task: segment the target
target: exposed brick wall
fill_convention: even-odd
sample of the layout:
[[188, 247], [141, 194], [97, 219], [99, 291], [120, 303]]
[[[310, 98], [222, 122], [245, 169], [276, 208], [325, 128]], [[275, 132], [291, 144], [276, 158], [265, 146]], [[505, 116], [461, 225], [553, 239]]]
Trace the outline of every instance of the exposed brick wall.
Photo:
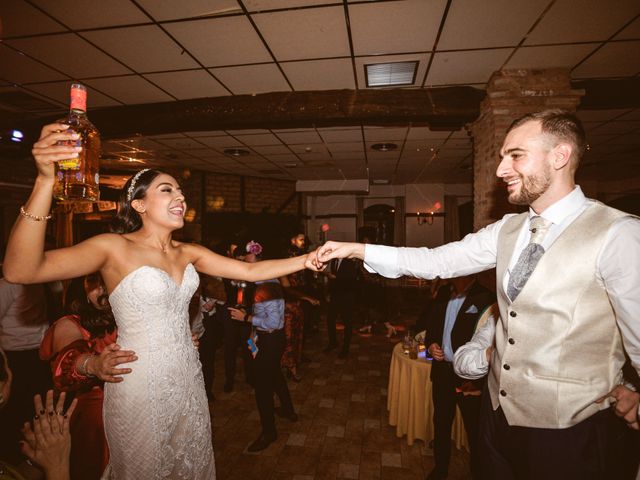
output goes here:
[[557, 107], [574, 113], [585, 91], [571, 89], [569, 69], [555, 69], [503, 70], [494, 73], [487, 86], [487, 95], [481, 104], [479, 117], [469, 128], [474, 140], [474, 226], [476, 230], [499, 219], [506, 213], [515, 211], [514, 206], [508, 204], [506, 192], [495, 175], [499, 160], [499, 152], [507, 129], [514, 120], [526, 114]]
[[229, 175], [210, 173], [206, 173], [206, 185], [205, 189], [207, 212], [241, 212], [241, 187], [242, 177], [235, 175]]
[[[254, 213], [259, 213], [263, 212], [274, 213], [279, 210], [284, 203], [295, 193], [295, 182], [255, 177], [245, 177], [245, 208], [247, 212]], [[297, 214], [298, 206], [297, 200], [293, 197], [281, 213], [286, 214]]]

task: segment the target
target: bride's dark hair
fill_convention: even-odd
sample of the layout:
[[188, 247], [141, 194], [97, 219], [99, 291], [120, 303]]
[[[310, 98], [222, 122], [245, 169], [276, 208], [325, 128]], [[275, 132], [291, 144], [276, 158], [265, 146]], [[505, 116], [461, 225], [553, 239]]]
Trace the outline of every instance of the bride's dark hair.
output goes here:
[[[163, 172], [153, 169], [146, 169], [137, 173], [131, 177], [129, 179], [122, 188], [119, 200], [117, 213], [113, 220], [110, 228], [113, 233], [129, 233], [134, 232], [142, 227], [142, 219], [138, 212], [131, 206], [131, 202], [136, 199], [144, 198], [149, 186], [156, 177]], [[131, 188], [132, 182], [134, 182], [133, 188]]]

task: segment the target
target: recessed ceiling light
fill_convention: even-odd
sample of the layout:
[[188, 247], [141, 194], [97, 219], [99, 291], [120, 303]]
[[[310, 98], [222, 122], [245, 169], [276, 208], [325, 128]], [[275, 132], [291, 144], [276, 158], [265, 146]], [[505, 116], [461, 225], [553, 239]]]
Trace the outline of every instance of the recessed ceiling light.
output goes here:
[[376, 150], [382, 152], [386, 152], [395, 150], [398, 148], [397, 144], [391, 143], [376, 143], [371, 146], [371, 149]]
[[391, 86], [414, 85], [419, 61], [407, 61], [405, 62], [400, 62], [373, 64], [365, 65], [366, 87], [382, 87]]
[[228, 148], [223, 150], [224, 154], [229, 156], [236, 157], [247, 156], [251, 154], [248, 150], [239, 148]]

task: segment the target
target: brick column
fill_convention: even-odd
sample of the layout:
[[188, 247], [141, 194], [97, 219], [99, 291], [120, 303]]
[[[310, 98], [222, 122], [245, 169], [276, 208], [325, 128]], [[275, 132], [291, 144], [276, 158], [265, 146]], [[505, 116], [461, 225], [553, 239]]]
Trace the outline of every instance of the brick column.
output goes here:
[[479, 118], [467, 127], [474, 139], [474, 229], [478, 229], [501, 218], [505, 213], [517, 211], [518, 207], [511, 205], [507, 202], [506, 190], [498, 180], [495, 174], [499, 161], [499, 153], [507, 129], [514, 120], [526, 114], [557, 107], [574, 113], [585, 91], [571, 89], [569, 69], [522, 69], [520, 70], [502, 70], [494, 73], [487, 86], [487, 95], [481, 104]]

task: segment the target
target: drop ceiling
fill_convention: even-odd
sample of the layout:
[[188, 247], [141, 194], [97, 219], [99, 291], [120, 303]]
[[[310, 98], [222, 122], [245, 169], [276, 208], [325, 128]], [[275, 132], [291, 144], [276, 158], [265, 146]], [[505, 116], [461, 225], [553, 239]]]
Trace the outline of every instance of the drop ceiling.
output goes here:
[[[598, 0], [403, 0], [362, 1], [292, 0], [185, 0], [178, 2], [147, 0], [1, 0], [0, 13], [3, 31], [0, 46], [0, 111], [30, 117], [65, 113], [70, 83], [77, 79], [89, 87], [89, 109], [213, 97], [310, 90], [365, 89], [365, 64], [408, 61], [418, 62], [413, 88], [466, 85], [483, 90], [492, 73], [502, 68], [569, 67], [573, 79], [636, 78], [640, 75], [640, 5], [637, 0], [616, 0], [615, 5]], [[471, 182], [472, 143], [465, 131], [433, 131], [422, 125], [407, 124], [382, 127], [363, 125], [331, 128], [183, 131], [163, 135], [105, 139], [103, 167], [114, 171], [140, 168], [144, 165], [188, 167], [207, 171], [297, 180], [366, 178], [394, 183]], [[582, 173], [588, 177], [629, 178], [629, 171], [640, 176], [640, 109], [618, 108], [612, 110], [578, 111], [588, 130], [590, 147]], [[370, 149], [372, 143], [395, 142], [399, 148], [384, 153]], [[236, 158], [222, 153], [226, 148], [245, 148], [250, 154]]]

